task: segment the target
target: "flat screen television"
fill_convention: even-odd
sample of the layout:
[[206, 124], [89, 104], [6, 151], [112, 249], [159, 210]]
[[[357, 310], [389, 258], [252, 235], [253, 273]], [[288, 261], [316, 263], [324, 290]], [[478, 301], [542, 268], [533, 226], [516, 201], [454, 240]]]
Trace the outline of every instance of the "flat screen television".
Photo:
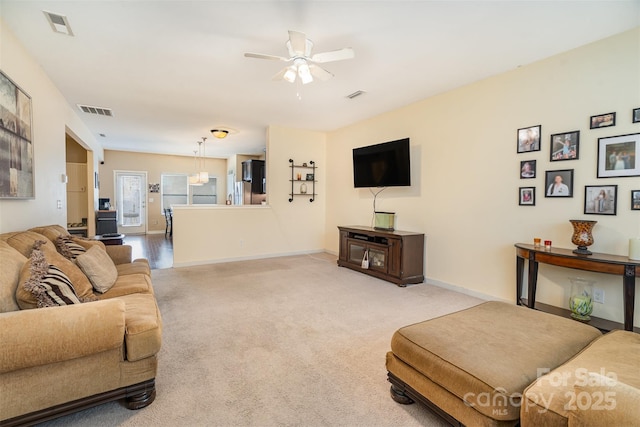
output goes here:
[[411, 186], [410, 167], [410, 142], [409, 138], [402, 139], [353, 149], [353, 175], [355, 188], [378, 187]]

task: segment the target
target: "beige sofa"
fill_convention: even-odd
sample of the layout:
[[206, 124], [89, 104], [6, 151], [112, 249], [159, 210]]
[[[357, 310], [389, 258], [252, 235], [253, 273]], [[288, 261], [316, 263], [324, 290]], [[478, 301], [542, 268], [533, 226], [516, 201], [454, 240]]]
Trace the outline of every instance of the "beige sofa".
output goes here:
[[[92, 283], [74, 261], [61, 255], [55, 244], [60, 236], [72, 239], [63, 227], [54, 225], [0, 235], [0, 425], [24, 425], [50, 419], [112, 400], [124, 399], [129, 409], [140, 409], [152, 403], [155, 397], [155, 380], [158, 354], [161, 344], [161, 318], [153, 292], [149, 264], [143, 259], [131, 261], [131, 246], [105, 246], [99, 242], [87, 240], [75, 242], [86, 248], [87, 253], [96, 246], [113, 260], [117, 277], [112, 287], [103, 293], [93, 291]], [[40, 302], [23, 286], [35, 277], [34, 268], [43, 257], [46, 265], [54, 265], [68, 277], [82, 303], [37, 309]], [[33, 251], [34, 245], [40, 241], [39, 250]]]

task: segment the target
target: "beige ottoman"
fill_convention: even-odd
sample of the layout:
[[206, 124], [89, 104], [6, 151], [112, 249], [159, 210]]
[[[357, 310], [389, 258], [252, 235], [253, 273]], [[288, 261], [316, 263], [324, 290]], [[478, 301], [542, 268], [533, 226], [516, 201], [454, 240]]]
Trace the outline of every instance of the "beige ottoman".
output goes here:
[[392, 336], [391, 351], [387, 353], [386, 365], [393, 399], [400, 403], [423, 402], [454, 425], [481, 426], [512, 426], [518, 423], [523, 391], [540, 375], [564, 363], [601, 335], [600, 330], [573, 320], [506, 303], [491, 301], [462, 311], [401, 328]]

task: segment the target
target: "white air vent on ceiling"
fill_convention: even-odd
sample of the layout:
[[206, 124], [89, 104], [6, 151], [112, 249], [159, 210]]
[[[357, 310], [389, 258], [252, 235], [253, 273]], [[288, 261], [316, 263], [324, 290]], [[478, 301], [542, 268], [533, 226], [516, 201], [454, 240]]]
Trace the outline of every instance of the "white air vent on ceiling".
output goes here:
[[71, 29], [68, 21], [66, 16], [53, 13], [47, 11], [43, 11], [50, 25], [54, 32], [55, 32], [72, 36], [74, 35]]
[[107, 108], [92, 106], [78, 104], [78, 106], [84, 113], [99, 115], [112, 117], [113, 116], [113, 112], [111, 109]]
[[365, 92], [361, 90], [356, 91], [346, 96], [347, 98], [352, 99], [353, 99], [364, 94], [365, 94]]

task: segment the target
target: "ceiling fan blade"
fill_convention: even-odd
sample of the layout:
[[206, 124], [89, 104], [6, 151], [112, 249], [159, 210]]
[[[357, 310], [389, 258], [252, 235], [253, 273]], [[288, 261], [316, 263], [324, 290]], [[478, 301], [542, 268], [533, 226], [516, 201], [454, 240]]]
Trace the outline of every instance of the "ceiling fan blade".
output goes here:
[[261, 59], [275, 60], [284, 61], [290, 61], [288, 60], [290, 59], [279, 56], [262, 54], [252, 53], [245, 53], [244, 56], [247, 57]]
[[320, 53], [316, 54], [311, 57], [311, 61], [318, 63], [323, 63], [342, 60], [350, 59], [354, 57], [354, 52], [352, 48], [343, 48], [343, 49], [332, 51]]
[[305, 56], [307, 48], [307, 39], [305, 34], [297, 31], [289, 30], [289, 43], [287, 46], [289, 50], [290, 56]]
[[325, 81], [331, 79], [335, 75], [330, 72], [316, 65], [310, 63], [309, 68], [312, 76], [322, 81]]

